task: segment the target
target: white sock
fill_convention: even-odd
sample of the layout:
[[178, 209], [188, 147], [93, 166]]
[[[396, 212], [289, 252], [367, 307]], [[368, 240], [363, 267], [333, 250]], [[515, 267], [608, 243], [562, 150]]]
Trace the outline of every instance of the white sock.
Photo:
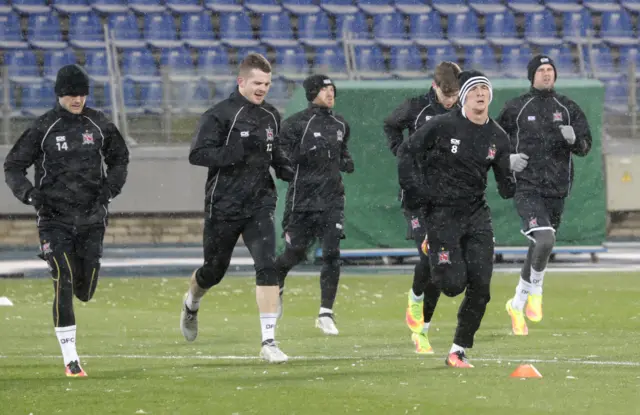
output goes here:
[[523, 310], [528, 299], [528, 295], [532, 293], [532, 284], [525, 281], [521, 276], [519, 282], [515, 290], [515, 294], [512, 300], [511, 304], [513, 308], [518, 311], [522, 311]]
[[425, 322], [423, 327], [423, 331], [422, 331], [423, 333], [427, 333], [429, 329], [430, 323], [431, 322]]
[[55, 331], [60, 345], [63, 356], [65, 366], [71, 362], [77, 360], [79, 364], [79, 358], [76, 349], [76, 325], [71, 326], [63, 327], [55, 327]]
[[451, 348], [449, 354], [459, 352], [465, 352], [465, 348], [455, 344], [456, 343], [454, 343]]
[[332, 309], [325, 308], [321, 307], [319, 313], [319, 315], [326, 314], [333, 314], [333, 313]]
[[278, 313], [260, 313], [260, 317], [262, 334], [262, 342], [269, 340], [275, 340], [275, 330]]
[[532, 289], [532, 294], [537, 295], [542, 295], [543, 289], [543, 284], [544, 276], [546, 269], [540, 271], [536, 271], [531, 267], [531, 277], [530, 277]]
[[198, 310], [199, 309], [199, 305], [201, 298], [195, 299], [193, 295], [189, 289], [185, 303], [188, 309], [194, 312]]
[[423, 301], [424, 297], [424, 293], [419, 296], [417, 296], [414, 292], [412, 288], [410, 292], [413, 301], [415, 302], [419, 302]]

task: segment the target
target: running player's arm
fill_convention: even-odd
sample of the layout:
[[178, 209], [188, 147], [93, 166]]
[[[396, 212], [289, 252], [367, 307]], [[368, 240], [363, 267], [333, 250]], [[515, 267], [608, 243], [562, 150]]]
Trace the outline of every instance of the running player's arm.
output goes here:
[[271, 165], [275, 172], [277, 178], [284, 181], [290, 181], [294, 178], [294, 173], [291, 165], [291, 161], [288, 153], [282, 143], [281, 137], [282, 133], [281, 129], [282, 127], [280, 115], [278, 111], [274, 107], [274, 117], [276, 117], [276, 128], [278, 133], [275, 135], [272, 150], [272, 160]]
[[350, 137], [350, 128], [349, 124], [345, 121], [344, 123], [345, 127], [345, 131], [343, 139], [341, 143], [340, 166], [340, 170], [343, 172], [350, 173], [354, 173], [354, 162], [350, 153], [348, 149], [348, 141]]
[[113, 123], [109, 122], [105, 128], [104, 157], [104, 161], [107, 167], [107, 172], [106, 180], [111, 199], [120, 194], [126, 180], [128, 174], [129, 152], [126, 143], [118, 129]]
[[4, 163], [5, 181], [16, 197], [25, 204], [29, 204], [29, 196], [34, 186], [27, 177], [27, 170], [36, 160], [40, 151], [40, 143], [43, 137], [43, 133], [36, 127], [35, 123], [23, 133], [11, 149], [6, 158]]
[[567, 106], [571, 115], [571, 126], [573, 127], [576, 138], [575, 143], [570, 146], [573, 154], [584, 157], [590, 152], [592, 145], [592, 137], [587, 118], [581, 108], [573, 101], [568, 101]]
[[387, 138], [389, 148], [394, 155], [397, 156], [398, 147], [404, 140], [404, 135], [403, 131], [409, 127], [411, 121], [409, 116], [410, 112], [410, 100], [406, 100], [391, 113], [384, 121], [384, 131]]
[[513, 178], [510, 172], [510, 153], [508, 136], [501, 130], [497, 128], [500, 131], [496, 134], [498, 138], [496, 156], [493, 161], [492, 167], [500, 196], [504, 199], [508, 199], [514, 196], [516, 188]]
[[420, 180], [416, 177], [415, 164], [414, 162], [416, 158], [427, 152], [434, 147], [438, 137], [441, 125], [437, 117], [425, 123], [413, 134], [406, 140], [401, 143], [397, 150], [398, 172], [399, 181], [401, 187], [410, 194], [419, 196], [424, 190], [419, 187]]
[[242, 138], [238, 136], [232, 136], [230, 129], [231, 127], [231, 120], [228, 127], [219, 117], [212, 108], [205, 112], [200, 118], [196, 132], [192, 140], [189, 156], [189, 162], [193, 165], [215, 168], [230, 166], [242, 160], [244, 156], [244, 148], [242, 142]]

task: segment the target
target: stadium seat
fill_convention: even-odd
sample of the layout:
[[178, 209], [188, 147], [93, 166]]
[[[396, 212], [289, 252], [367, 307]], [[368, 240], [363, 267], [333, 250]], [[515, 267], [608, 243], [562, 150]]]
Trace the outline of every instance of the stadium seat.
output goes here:
[[171, 10], [176, 13], [195, 13], [202, 12], [203, 8], [200, 4], [200, 0], [165, 0], [167, 7]]
[[[19, 117], [23, 115], [19, 108], [18, 103], [16, 98], [17, 96], [16, 90], [20, 86], [15, 84], [11, 83], [9, 89], [9, 98], [10, 114], [9, 112], [10, 117]], [[0, 81], [0, 105], [4, 105], [4, 83]], [[38, 83], [36, 80], [33, 84]], [[52, 98], [53, 101], [56, 98]]]
[[159, 80], [159, 72], [151, 52], [147, 48], [141, 49], [124, 49], [122, 55], [122, 62], [121, 73], [127, 78], [129, 78], [135, 81], [146, 81], [150, 82]]
[[640, 41], [633, 34], [633, 27], [630, 14], [625, 10], [622, 9], [617, 11], [607, 11], [603, 12], [601, 18], [602, 22], [600, 34], [604, 41], [615, 46], [624, 46], [637, 45]]
[[163, 112], [163, 84], [159, 81], [142, 81], [138, 83], [140, 95], [140, 104], [146, 113], [159, 114]]
[[434, 70], [439, 63], [443, 61], [450, 61], [458, 63], [458, 58], [455, 49], [450, 45], [444, 45], [442, 46], [432, 47], [427, 49], [427, 67], [429, 71]]
[[544, 10], [544, 6], [540, 2], [539, 0], [509, 0], [507, 3], [508, 7], [518, 13], [531, 13], [540, 12]]
[[620, 6], [617, 1], [613, 0], [587, 0], [583, 2], [585, 7], [586, 7], [593, 11], [598, 12], [615, 11], [620, 10]]
[[282, 0], [282, 7], [286, 10], [296, 15], [316, 14], [320, 12], [320, 6], [316, 5], [314, 0]]
[[167, 70], [170, 78], [173, 81], [190, 81], [194, 79], [196, 75], [195, 67], [193, 61], [190, 51], [184, 47], [179, 47], [177, 48], [166, 48], [161, 50], [160, 62], [161, 66]]
[[630, 112], [628, 101], [629, 93], [629, 80], [625, 77], [619, 77], [616, 79], [612, 79], [604, 81], [605, 93], [605, 99], [604, 106], [607, 111], [621, 114]]
[[199, 76], [208, 80], [209, 81], [228, 80], [235, 79], [235, 74], [230, 71], [230, 62], [227, 50], [224, 47], [218, 46], [216, 47], [204, 48], [198, 50], [198, 55], [196, 69]]
[[[257, 53], [267, 57], [267, 48], [262, 45], [256, 45], [254, 46], [250, 46], [238, 47], [234, 48], [236, 52], [236, 60], [238, 64], [245, 56], [251, 53]], [[235, 70], [233, 72], [235, 75]]]
[[171, 96], [170, 100], [171, 110], [174, 113], [190, 113], [199, 115], [206, 111], [211, 102], [211, 93], [207, 80], [190, 80], [192, 81], [171, 82]]
[[211, 16], [207, 13], [200, 13], [185, 13], [180, 16], [181, 24], [180, 35], [181, 33], [181, 38], [188, 46], [196, 48], [216, 47], [220, 42], [216, 40], [211, 20]]
[[469, 0], [469, 6], [477, 13], [482, 15], [486, 14], [495, 13], [504, 13], [506, 10], [506, 5], [502, 4], [501, 0]]
[[578, 0], [552, 0], [545, 2], [546, 7], [553, 11], [557, 13], [572, 12], [580, 12], [584, 6], [578, 3]]
[[638, 46], [626, 46], [619, 49], [619, 68], [621, 73], [625, 74], [629, 74], [629, 67], [632, 61], [635, 63], [635, 73], [637, 78], [640, 79], [640, 50]]
[[591, 14], [586, 8], [579, 12], [571, 12], [563, 13], [562, 20], [563, 40], [574, 43], [582, 43], [586, 37], [588, 31], [593, 31]]
[[391, 74], [386, 70], [383, 53], [377, 45], [356, 45], [354, 48], [354, 69], [359, 78], [366, 80], [389, 79], [391, 78]]
[[332, 78], [337, 79], [348, 79], [348, 73], [346, 61], [343, 48], [339, 46], [328, 46], [326, 47], [316, 47], [315, 52], [312, 69], [313, 73], [321, 73], [326, 74]]
[[394, 8], [390, 5], [389, 0], [359, 0], [357, 3], [359, 8], [368, 15], [389, 14], [394, 12]]
[[295, 46], [293, 47], [280, 47], [275, 49], [275, 65], [274, 74], [285, 79], [296, 81], [304, 80], [308, 76], [310, 71], [305, 51], [302, 46]]
[[275, 79], [272, 84], [267, 97], [267, 101], [273, 105], [277, 107], [284, 107], [289, 96], [288, 87], [288, 82], [282, 79]]
[[124, 13], [128, 11], [127, 1], [123, 0], [92, 0], [91, 4], [93, 8], [101, 13], [107, 14], [116, 13]]
[[157, 13], [161, 12], [165, 10], [165, 6], [162, 4], [162, 0], [129, 0], [128, 4], [130, 8], [138, 13], [142, 14], [149, 13]]
[[278, 13], [266, 13], [262, 15], [261, 23], [260, 38], [262, 42], [272, 47], [296, 46], [298, 42], [293, 37], [292, 26], [288, 12], [280, 12]]
[[30, 49], [20, 50], [6, 50], [4, 53], [4, 65], [8, 68], [9, 78], [13, 82], [21, 83], [36, 82], [41, 79], [41, 75], [34, 52]]
[[244, 0], [244, 7], [253, 12], [258, 14], [269, 13], [277, 13], [283, 10], [277, 0]]
[[387, 14], [379, 14], [374, 16], [374, 22], [373, 29], [375, 38], [378, 43], [385, 46], [402, 46], [402, 45], [406, 46], [412, 43], [407, 37], [404, 25], [404, 16], [398, 12]]
[[220, 15], [220, 28], [219, 35], [222, 42], [230, 46], [237, 47], [255, 46], [259, 44], [258, 40], [254, 39], [253, 32], [249, 16], [244, 13], [227, 13]]
[[29, 117], [37, 117], [54, 107], [56, 101], [53, 82], [42, 80], [41, 81], [22, 85], [22, 93], [21, 106], [23, 115]]
[[434, 10], [426, 14], [416, 15], [410, 15], [410, 30], [409, 37], [418, 45], [429, 47], [449, 45], [450, 42], [444, 38], [444, 33], [440, 21], [440, 14]]
[[23, 49], [28, 46], [27, 42], [23, 40], [19, 16], [12, 12], [5, 14], [0, 14], [0, 43], [4, 49]]
[[65, 49], [61, 49], [45, 50], [43, 56], [43, 63], [44, 77], [49, 80], [55, 81], [58, 70], [63, 66], [76, 63], [76, 56], [73, 50], [69, 48]]
[[336, 16], [336, 36], [338, 40], [342, 40], [346, 31], [350, 32], [352, 36], [352, 43], [366, 45], [370, 45], [374, 42], [370, 33], [366, 16], [361, 12], [351, 14], [343, 14]]
[[84, 68], [92, 79], [97, 82], [107, 82], [108, 78], [108, 68], [106, 51], [102, 49], [90, 49], [85, 51], [85, 63]]
[[621, 3], [622, 7], [631, 12], [638, 13], [640, 12], [640, 0], [622, 0]]
[[440, 13], [444, 15], [464, 13], [469, 12], [469, 6], [467, 6], [466, 2], [459, 0], [432, 0], [431, 6]]
[[92, 10], [91, 8], [86, 0], [52, 0], [52, 7], [57, 11], [63, 14], [78, 13], [86, 13]]
[[28, 18], [28, 26], [27, 35], [29, 43], [35, 48], [46, 49], [52, 49], [63, 48], [68, 45], [62, 40], [62, 36], [60, 28], [60, 22], [56, 13], [48, 13], [46, 14], [31, 14]]
[[174, 48], [179, 47], [182, 43], [177, 36], [177, 30], [175, 26], [174, 20], [172, 15], [168, 13], [154, 13], [144, 15], [144, 37], [151, 46], [161, 49], [168, 48]]
[[205, 7], [210, 10], [220, 13], [237, 12], [243, 12], [243, 6], [236, 0], [207, 0], [205, 3]]
[[7, 14], [13, 11], [12, 10], [10, 3], [10, 0], [0, 0], [0, 14]]
[[430, 6], [426, 4], [426, 0], [395, 0], [394, 4], [396, 9], [402, 13], [408, 15], [417, 15], [429, 13], [432, 10]]
[[469, 46], [464, 48], [465, 58], [464, 68], [472, 68], [480, 70], [488, 76], [496, 75], [499, 71], [497, 59], [491, 46], [486, 45], [482, 46]]
[[352, 0], [320, 0], [320, 7], [326, 11], [330, 14], [334, 15], [347, 14], [352, 14], [358, 11], [357, 7], [354, 5]]
[[527, 65], [533, 55], [529, 47], [527, 46], [506, 46], [502, 48], [502, 59], [501, 70], [502, 76], [513, 78], [527, 79]]
[[525, 17], [525, 37], [528, 42], [535, 45], [558, 45], [562, 43], [561, 39], [558, 37], [553, 14], [550, 10], [545, 10], [541, 12], [528, 13]]
[[448, 14], [448, 38], [452, 43], [463, 46], [474, 46], [486, 44], [486, 40], [480, 38], [480, 32], [477, 19], [477, 16], [472, 10], [464, 13]]
[[89, 11], [91, 12], [74, 13], [70, 14], [69, 21], [69, 29], [68, 36], [69, 42], [72, 46], [83, 49], [98, 48], [105, 48], [103, 28], [98, 16], [95, 12]]
[[48, 5], [46, 0], [12, 0], [12, 5], [14, 9], [20, 13], [27, 14], [48, 13], [51, 11]]
[[426, 77], [427, 73], [422, 61], [421, 53], [417, 46], [413, 45], [408, 46], [392, 46], [390, 49], [390, 70], [393, 75], [401, 79], [422, 79]]
[[517, 32], [515, 18], [511, 11], [506, 10], [501, 13], [487, 13], [485, 16], [485, 35], [490, 44], [501, 46], [518, 45], [523, 43], [523, 41], [517, 37]]
[[298, 36], [301, 43], [311, 46], [328, 46], [336, 44], [336, 42], [333, 38], [328, 16], [323, 12], [319, 12], [314, 14], [303, 14], [298, 17]]
[[108, 19], [108, 26], [110, 30], [111, 36], [115, 38], [115, 45], [120, 48], [141, 48], [146, 46], [145, 42], [142, 40], [135, 14], [128, 12], [130, 13], [118, 14], [111, 14]]
[[560, 46], [547, 46], [543, 48], [541, 52], [551, 57], [554, 61], [559, 77], [564, 78], [562, 79], [577, 77], [580, 75], [576, 70], [573, 60], [571, 48], [566, 45], [562, 45]]
[[132, 80], [127, 79], [123, 81], [123, 96], [124, 104], [127, 114], [136, 115], [144, 113], [144, 109], [141, 104], [138, 98], [138, 84]]
[[614, 64], [612, 53], [610, 47], [605, 45], [601, 45], [595, 47], [589, 48], [589, 52], [587, 56], [585, 54], [587, 66], [592, 74], [598, 79], [602, 80], [606, 79], [610, 79], [620, 76]]
[[229, 80], [227, 81], [223, 81], [215, 83], [214, 88], [214, 100], [219, 101], [228, 98], [237, 88], [237, 80]]

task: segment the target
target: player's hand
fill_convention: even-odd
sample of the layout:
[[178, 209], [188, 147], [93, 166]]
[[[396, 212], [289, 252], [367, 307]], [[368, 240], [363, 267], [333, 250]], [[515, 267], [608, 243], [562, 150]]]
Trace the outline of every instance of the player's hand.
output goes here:
[[572, 126], [568, 125], [563, 125], [559, 126], [561, 132], [564, 138], [567, 142], [569, 145], [573, 145], [576, 141], [576, 137], [575, 132]]
[[341, 158], [340, 165], [340, 171], [342, 172], [349, 173], [353, 173], [355, 169], [353, 160], [347, 159], [348, 160], [342, 159]]
[[521, 172], [527, 167], [529, 158], [526, 154], [522, 153], [516, 154], [510, 154], [510, 169], [515, 172]]
[[27, 203], [37, 208], [39, 208], [43, 205], [45, 200], [44, 196], [37, 188], [33, 188], [29, 193], [27, 199]]

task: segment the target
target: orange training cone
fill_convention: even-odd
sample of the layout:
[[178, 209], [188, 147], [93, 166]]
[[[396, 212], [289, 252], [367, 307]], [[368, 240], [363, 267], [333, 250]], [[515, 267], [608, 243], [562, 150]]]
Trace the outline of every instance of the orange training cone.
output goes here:
[[519, 365], [515, 370], [510, 376], [516, 378], [542, 378], [541, 374], [533, 365], [527, 364]]

